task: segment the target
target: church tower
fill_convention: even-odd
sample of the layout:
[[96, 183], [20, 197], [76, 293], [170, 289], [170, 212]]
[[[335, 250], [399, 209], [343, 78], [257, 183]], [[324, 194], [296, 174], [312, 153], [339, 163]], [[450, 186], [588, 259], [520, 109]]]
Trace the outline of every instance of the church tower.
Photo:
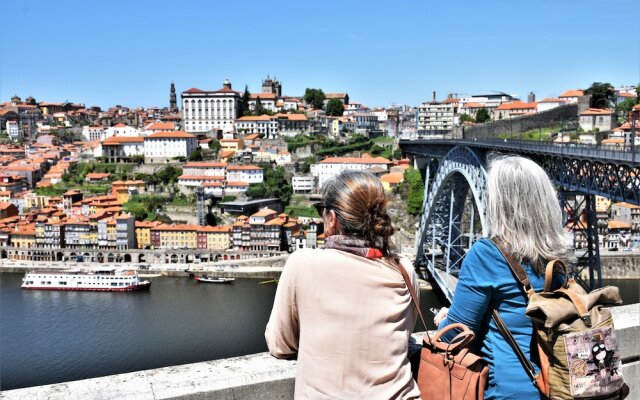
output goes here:
[[179, 111], [177, 105], [177, 99], [174, 82], [172, 80], [170, 90], [170, 104], [169, 111], [172, 112], [177, 112]]

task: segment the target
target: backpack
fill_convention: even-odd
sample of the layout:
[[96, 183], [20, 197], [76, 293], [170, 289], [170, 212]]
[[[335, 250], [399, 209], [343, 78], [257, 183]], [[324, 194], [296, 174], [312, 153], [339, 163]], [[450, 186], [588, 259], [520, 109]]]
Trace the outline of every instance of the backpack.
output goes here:
[[[500, 244], [495, 242], [517, 280], [529, 298], [525, 313], [534, 323], [534, 338], [536, 339], [541, 370], [537, 373], [531, 362], [527, 359], [497, 311], [493, 311], [493, 318], [502, 334], [513, 349], [533, 383], [546, 399], [603, 399], [624, 398], [629, 392], [622, 375], [622, 360], [610, 311], [606, 306], [623, 304], [617, 287], [608, 286], [587, 293], [574, 279], [567, 279], [567, 268], [561, 260], [552, 260], [546, 265], [544, 291], [535, 293], [524, 269]], [[551, 282], [557, 265], [564, 273], [565, 281], [559, 289], [551, 291]]]

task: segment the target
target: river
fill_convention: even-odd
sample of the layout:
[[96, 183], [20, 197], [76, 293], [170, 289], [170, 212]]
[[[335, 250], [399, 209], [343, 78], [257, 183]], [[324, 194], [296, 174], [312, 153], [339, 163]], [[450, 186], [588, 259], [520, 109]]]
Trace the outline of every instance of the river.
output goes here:
[[[28, 291], [20, 289], [22, 274], [2, 273], [0, 277], [0, 391], [188, 363], [231, 357], [266, 351], [264, 331], [270, 312], [276, 288], [275, 284], [259, 284], [260, 280], [238, 279], [231, 285], [198, 284], [191, 279], [166, 277], [152, 279], [153, 283], [150, 292], [117, 293], [91, 292]], [[638, 280], [606, 281], [621, 286], [625, 303], [638, 303]], [[431, 316], [428, 307], [440, 307], [441, 303], [432, 290], [421, 290], [421, 307], [430, 324]], [[423, 330], [418, 324], [415, 330]]]

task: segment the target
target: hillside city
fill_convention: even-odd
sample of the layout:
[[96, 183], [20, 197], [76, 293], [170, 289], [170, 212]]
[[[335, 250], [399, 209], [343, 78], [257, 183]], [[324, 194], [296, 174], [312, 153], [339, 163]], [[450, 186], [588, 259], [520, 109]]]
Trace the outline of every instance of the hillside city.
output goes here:
[[[171, 82], [167, 107], [135, 108], [117, 105], [108, 109], [71, 102], [53, 102], [15, 96], [0, 105], [0, 241], [4, 258], [45, 261], [135, 261], [112, 254], [86, 254], [80, 250], [170, 249], [196, 251], [187, 258], [167, 258], [164, 262], [199, 262], [205, 252], [208, 259], [237, 259], [290, 253], [302, 248], [315, 248], [323, 244], [323, 222], [314, 207], [323, 184], [344, 169], [365, 169], [378, 176], [388, 194], [394, 223], [399, 228], [395, 238], [398, 247], [410, 249], [423, 200], [424, 179], [398, 147], [399, 140], [460, 137], [472, 129], [495, 129], [497, 139], [546, 141], [559, 146], [600, 145], [614, 150], [640, 145], [640, 94], [635, 86], [614, 87], [598, 82], [585, 89], [559, 88], [559, 96], [537, 100], [532, 92], [525, 101], [503, 92], [462, 96], [451, 93], [438, 101], [436, 92], [420, 106], [400, 105], [373, 108], [350, 99], [349, 93], [325, 93], [322, 89], [308, 88], [302, 96], [283, 95], [283, 83], [269, 75], [261, 83], [260, 90], [238, 89], [227, 78], [218, 89], [191, 88], [179, 94]], [[596, 198], [600, 248], [611, 251], [640, 251], [640, 206]], [[512, 129], [538, 117], [555, 121], [543, 127]], [[581, 231], [585, 224], [573, 225], [576, 248], [584, 247]], [[72, 257], [55, 249], [73, 249]]]

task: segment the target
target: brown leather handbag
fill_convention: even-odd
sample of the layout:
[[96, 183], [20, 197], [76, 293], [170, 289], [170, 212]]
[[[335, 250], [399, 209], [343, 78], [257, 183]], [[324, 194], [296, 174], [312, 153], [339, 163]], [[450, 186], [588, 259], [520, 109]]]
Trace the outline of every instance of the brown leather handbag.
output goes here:
[[[405, 269], [395, 260], [398, 269], [402, 274], [425, 331], [421, 350], [411, 359], [413, 370], [413, 374], [421, 393], [421, 399], [428, 400], [440, 399], [445, 400], [482, 400], [488, 379], [489, 369], [483, 359], [470, 351], [470, 346], [474, 339], [474, 334], [466, 325], [457, 323], [448, 326], [437, 332], [432, 338], [428, 335], [426, 323], [420, 309], [417, 296]], [[460, 331], [449, 344], [440, 339], [447, 332], [455, 329]]]

